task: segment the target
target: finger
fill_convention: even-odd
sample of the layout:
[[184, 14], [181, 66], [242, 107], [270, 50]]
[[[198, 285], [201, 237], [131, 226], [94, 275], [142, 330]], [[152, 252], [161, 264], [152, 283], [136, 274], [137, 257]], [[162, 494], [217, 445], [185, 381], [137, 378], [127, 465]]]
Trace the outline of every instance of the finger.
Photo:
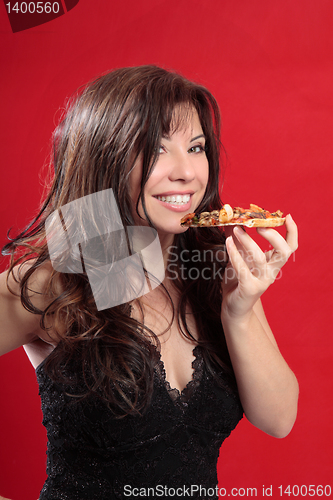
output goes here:
[[[235, 244], [238, 250], [243, 257], [245, 253], [246, 252], [244, 248], [233, 234], [234, 226], [228, 226], [224, 228], [224, 233], [226, 241], [228, 237], [232, 237]], [[227, 263], [229, 259], [226, 249], [217, 251], [216, 256], [219, 261], [222, 261]]]
[[[229, 237], [226, 241], [226, 246], [232, 268], [230, 270], [233, 274], [229, 280], [229, 276], [225, 276], [225, 283], [228, 287], [236, 279], [238, 282], [238, 292], [243, 298], [246, 296], [259, 297], [276, 278], [281, 266], [267, 266], [265, 254], [260, 249], [260, 257], [263, 261], [263, 265], [259, 265], [256, 261], [250, 270], [247, 264], [239, 253], [232, 237]], [[254, 247], [258, 245], [249, 237]]]
[[242, 247], [246, 253], [246, 260], [249, 264], [251, 266], [255, 265], [260, 267], [266, 264], [266, 257], [264, 253], [257, 243], [245, 232], [238, 227], [234, 228], [234, 233], [239, 243]]
[[[229, 261], [231, 265], [234, 272], [233, 278], [237, 278], [238, 282], [245, 280], [250, 277], [251, 277], [251, 273], [248, 266], [240, 254], [232, 237], [231, 236], [226, 239], [226, 246], [229, 257]], [[226, 279], [230, 279], [230, 277], [226, 275]]]
[[246, 248], [245, 248], [237, 237], [235, 232], [235, 228], [236, 229], [236, 233], [240, 228], [238, 227], [237, 229], [233, 226], [231, 235], [234, 243], [241, 256], [245, 259], [246, 253]]
[[[247, 247], [241, 243], [240, 239], [237, 238], [235, 234], [239, 232], [240, 227], [238, 227], [236, 231], [233, 235], [233, 240], [237, 249], [239, 253], [250, 270], [253, 271], [258, 265], [261, 266], [262, 264], [268, 262], [261, 255], [262, 252], [259, 246], [254, 242], [254, 246], [248, 245]], [[249, 237], [249, 239], [245, 238], [245, 242], [251, 243], [253, 239]], [[255, 262], [257, 258], [258, 262]]]
[[268, 263], [271, 259], [274, 252], [274, 249], [270, 249], [272, 250], [265, 251], [266, 262], [267, 261]]
[[[280, 270], [284, 263], [285, 259], [285, 254], [280, 254], [274, 249], [264, 253], [256, 242], [246, 233], [235, 231], [235, 233], [240, 240], [242, 240], [244, 246], [246, 246], [248, 254], [251, 255], [252, 260], [248, 260], [249, 269], [251, 275], [261, 281], [263, 286], [274, 282], [280, 271]], [[285, 250], [286, 254], [289, 248], [284, 239], [276, 231], [271, 230], [276, 233], [278, 237], [281, 237], [282, 241], [286, 248]]]
[[287, 232], [286, 236], [286, 240], [293, 252], [297, 250], [298, 246], [298, 230], [297, 226], [292, 217], [290, 214], [288, 214], [285, 221]]
[[258, 233], [263, 237], [270, 243], [274, 250], [270, 257], [276, 261], [280, 261], [283, 263], [285, 263], [293, 252], [297, 249], [297, 227], [293, 220], [289, 220], [289, 216], [287, 216], [286, 221], [287, 230], [286, 239], [278, 232], [274, 229], [270, 228], [258, 228]]
[[290, 214], [286, 216], [285, 226], [286, 224], [286, 236], [285, 238], [279, 233], [274, 229], [270, 228], [257, 228], [258, 233], [267, 239], [271, 244], [271, 238], [273, 238], [274, 246], [278, 246], [279, 242], [286, 242], [290, 248], [293, 253], [298, 247], [298, 232], [296, 223], [293, 220]]
[[275, 248], [268, 252], [263, 252], [259, 245], [247, 234], [235, 228], [235, 234], [240, 241], [242, 241], [244, 247], [246, 247], [247, 257], [245, 260], [249, 268], [252, 275], [260, 280], [262, 280], [271, 283], [275, 280], [281, 268], [289, 256], [290, 250], [283, 237], [273, 230], [272, 229], [273, 235], [270, 236], [274, 238], [274, 232], [277, 236], [277, 239], [281, 238], [282, 244], [280, 240], [280, 246], [282, 245], [283, 252], [279, 247], [279, 252]]

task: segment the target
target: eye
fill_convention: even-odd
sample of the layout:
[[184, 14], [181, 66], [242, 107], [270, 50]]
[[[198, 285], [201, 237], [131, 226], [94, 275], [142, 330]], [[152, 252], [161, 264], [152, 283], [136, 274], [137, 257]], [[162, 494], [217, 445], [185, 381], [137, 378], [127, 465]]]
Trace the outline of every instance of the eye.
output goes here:
[[190, 153], [201, 153], [206, 151], [206, 150], [205, 146], [204, 146], [200, 144], [198, 145], [193, 146], [187, 151]]
[[157, 149], [158, 149], [158, 153], [161, 154], [165, 152], [165, 149], [163, 145], [159, 145]]

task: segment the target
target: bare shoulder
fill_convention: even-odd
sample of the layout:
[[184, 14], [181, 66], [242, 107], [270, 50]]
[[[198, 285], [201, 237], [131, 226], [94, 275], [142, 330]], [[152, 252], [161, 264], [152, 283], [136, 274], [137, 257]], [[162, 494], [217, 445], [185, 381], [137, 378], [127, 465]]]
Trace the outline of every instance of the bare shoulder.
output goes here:
[[41, 267], [35, 270], [28, 280], [28, 295], [29, 299], [33, 305], [40, 313], [33, 313], [29, 311], [22, 305], [21, 298], [21, 288], [20, 284], [23, 277], [33, 264], [32, 260], [13, 269], [13, 273], [3, 272], [0, 276], [0, 355], [10, 351], [16, 348], [47, 336], [46, 342], [51, 340], [44, 330], [40, 327], [41, 314], [50, 303], [53, 299], [49, 296], [48, 289], [52, 271], [52, 267], [50, 263], [46, 263]]
[[[47, 306], [50, 302], [47, 291], [52, 271], [52, 267], [50, 263], [46, 263], [42, 266], [35, 270], [28, 280], [27, 294], [33, 305], [33, 306], [42, 311], [44, 311]], [[7, 270], [0, 274], [0, 293], [1, 299], [12, 303], [14, 307], [18, 307], [20, 302], [21, 288], [21, 283], [24, 276], [31, 268], [34, 262], [33, 261], [29, 261], [21, 265], [16, 266], [10, 274]]]

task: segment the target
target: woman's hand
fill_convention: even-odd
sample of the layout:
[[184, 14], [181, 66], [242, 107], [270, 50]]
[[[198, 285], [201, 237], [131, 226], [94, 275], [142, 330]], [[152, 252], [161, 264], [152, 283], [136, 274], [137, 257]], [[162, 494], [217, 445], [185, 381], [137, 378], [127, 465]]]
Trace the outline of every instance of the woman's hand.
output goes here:
[[224, 273], [223, 292], [222, 316], [235, 320], [241, 321], [248, 318], [252, 311], [254, 305], [263, 293], [275, 280], [281, 269], [298, 245], [297, 226], [289, 214], [286, 218], [286, 227], [287, 231], [285, 240], [274, 228], [257, 228], [258, 232], [272, 245], [273, 249], [264, 253], [253, 239], [242, 229], [236, 226], [233, 230], [232, 235], [227, 238], [226, 247], [229, 257], [229, 262]]
[[229, 257], [229, 262], [224, 274], [222, 310], [221, 318], [229, 352], [236, 378], [240, 397], [246, 416], [253, 425], [273, 436], [284, 437], [290, 432], [297, 414], [298, 384], [296, 378], [281, 355], [260, 303], [260, 296], [274, 281], [285, 263], [297, 247], [297, 227], [290, 215], [286, 217], [286, 239], [272, 228], [258, 228], [258, 232], [274, 247], [268, 252], [264, 253], [249, 235], [237, 226], [226, 240], [226, 246]]

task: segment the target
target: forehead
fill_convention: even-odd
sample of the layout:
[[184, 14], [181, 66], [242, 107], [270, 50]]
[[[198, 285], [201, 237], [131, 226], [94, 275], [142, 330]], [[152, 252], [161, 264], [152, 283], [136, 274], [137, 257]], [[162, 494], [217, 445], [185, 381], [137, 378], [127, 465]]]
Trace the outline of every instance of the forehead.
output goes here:
[[189, 104], [185, 104], [181, 105], [178, 105], [174, 108], [170, 124], [169, 130], [162, 134], [166, 137], [169, 137], [176, 133], [183, 133], [197, 131], [202, 131], [202, 128], [198, 113], [194, 106]]

